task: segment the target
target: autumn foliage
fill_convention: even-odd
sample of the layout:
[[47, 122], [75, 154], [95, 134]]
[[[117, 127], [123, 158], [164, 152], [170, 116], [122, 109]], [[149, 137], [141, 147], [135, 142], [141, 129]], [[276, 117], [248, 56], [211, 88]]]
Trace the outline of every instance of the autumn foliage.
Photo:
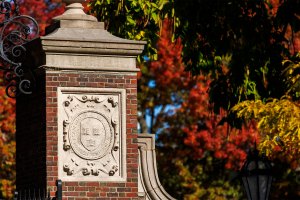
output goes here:
[[34, 18], [38, 23], [40, 27], [40, 34], [43, 35], [45, 34], [45, 28], [49, 25], [52, 20], [52, 18], [59, 15], [63, 13], [64, 9], [64, 8], [59, 1], [41, 0], [23, 0], [19, 2], [20, 6], [20, 13], [23, 15], [28, 15]]
[[[201, 75], [194, 77], [186, 71], [181, 55], [183, 46], [180, 39], [172, 42], [170, 30], [171, 23], [167, 19], [163, 24], [160, 38], [157, 44], [158, 54], [158, 60], [141, 67], [141, 73], [139, 85], [140, 95], [139, 101], [141, 106], [140, 112], [146, 112], [154, 118], [151, 122], [152, 127], [151, 131], [158, 134], [158, 162], [162, 180], [166, 188], [174, 190], [176, 188], [177, 193], [171, 193], [181, 199], [213, 199], [217, 197], [232, 198], [236, 198], [240, 195], [239, 190], [239, 186], [231, 186], [228, 180], [229, 170], [236, 171], [240, 169], [247, 155], [246, 150], [253, 146], [257, 133], [253, 123], [239, 130], [231, 127], [226, 123], [221, 121], [226, 115], [225, 111], [221, 109], [220, 114], [214, 114], [213, 109], [209, 101], [208, 90], [210, 82], [209, 78]], [[206, 182], [214, 178], [217, 174], [216, 181]]]
[[14, 187], [15, 175], [15, 139], [14, 135], [15, 131], [15, 100], [7, 97], [5, 91], [5, 87], [0, 87], [0, 160], [1, 158], [0, 167], [0, 190], [2, 193], [2, 197], [5, 198], [11, 197]]
[[[160, 176], [164, 186], [173, 195], [179, 199], [240, 199], [243, 194], [237, 174], [246, 159], [247, 151], [254, 148], [254, 144], [266, 141], [258, 131], [256, 122], [250, 116], [246, 124], [240, 124], [235, 128], [229, 124], [227, 118], [231, 115], [224, 109], [214, 110], [213, 104], [209, 99], [209, 90], [211, 86], [211, 80], [206, 76], [200, 75], [196, 77], [187, 72], [181, 56], [183, 45], [180, 39], [173, 42], [170, 31], [171, 21], [165, 21], [161, 32], [161, 36], [157, 44], [158, 54], [158, 60], [150, 62], [146, 65], [141, 67], [141, 72], [139, 85], [140, 93], [139, 100], [141, 107], [139, 112], [152, 116], [150, 126], [154, 127], [149, 131], [157, 134], [158, 154], [158, 164]], [[292, 158], [294, 154], [283, 154], [279, 145], [272, 147], [264, 145], [269, 151], [275, 149], [272, 158], [277, 167], [276, 171], [278, 180], [273, 185], [275, 192], [272, 193], [273, 197], [280, 198], [284, 197], [297, 198], [297, 194], [288, 190], [285, 184], [296, 186], [295, 178], [290, 178], [296, 174], [290, 167], [294, 163]], [[222, 65], [223, 71], [227, 71], [226, 66]], [[283, 190], [288, 191], [283, 194]]]

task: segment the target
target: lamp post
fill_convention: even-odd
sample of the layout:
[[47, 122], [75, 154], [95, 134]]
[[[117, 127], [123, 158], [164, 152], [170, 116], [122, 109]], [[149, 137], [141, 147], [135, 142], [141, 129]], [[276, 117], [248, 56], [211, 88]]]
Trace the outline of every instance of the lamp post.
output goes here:
[[247, 159], [244, 164], [241, 171], [241, 176], [248, 200], [268, 200], [272, 181], [271, 171], [271, 167], [270, 163], [266, 159], [259, 157], [258, 152], [256, 149], [255, 150], [249, 153]]

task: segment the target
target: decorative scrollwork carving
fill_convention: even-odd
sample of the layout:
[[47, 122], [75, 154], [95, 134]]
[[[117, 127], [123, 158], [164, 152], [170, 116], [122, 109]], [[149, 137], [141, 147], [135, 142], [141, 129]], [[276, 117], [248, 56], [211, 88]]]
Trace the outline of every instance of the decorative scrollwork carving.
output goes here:
[[80, 98], [79, 99], [76, 95], [75, 98], [76, 98], [81, 102], [83, 103], [90, 102], [100, 103], [104, 100], [100, 100], [100, 98], [96, 96], [88, 96], [84, 95]]
[[63, 123], [63, 149], [66, 151], [70, 149], [70, 145], [67, 135], [68, 130], [69, 126], [69, 122], [68, 120], [64, 120]]
[[111, 103], [112, 107], [116, 107], [118, 105], [118, 101], [117, 103], [113, 97], [109, 97], [108, 100], [109, 103]]
[[31, 94], [34, 84], [34, 78], [33, 74], [30, 69], [22, 64], [26, 55], [26, 51], [25, 44], [31, 41], [39, 36], [39, 29], [38, 24], [35, 19], [29, 16], [24, 15], [20, 15], [19, 10], [19, 6], [15, 0], [0, 0], [0, 15], [3, 15], [4, 20], [0, 24], [0, 70], [4, 70], [4, 76], [7, 83], [6, 90], [6, 94], [10, 97], [14, 98], [19, 94]]
[[71, 167], [67, 164], [66, 163], [63, 167], [64, 171], [68, 174], [66, 175], [72, 175], [74, 172], [74, 170], [70, 168]]

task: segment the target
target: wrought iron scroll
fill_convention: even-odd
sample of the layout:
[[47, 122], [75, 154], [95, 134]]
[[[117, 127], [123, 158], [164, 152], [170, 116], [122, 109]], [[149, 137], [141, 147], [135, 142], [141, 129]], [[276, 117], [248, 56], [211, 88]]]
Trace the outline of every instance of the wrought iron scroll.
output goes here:
[[25, 94], [31, 94], [35, 82], [33, 74], [30, 68], [27, 67], [22, 64], [26, 56], [26, 50], [25, 46], [26, 44], [39, 36], [39, 29], [38, 24], [35, 19], [29, 16], [24, 15], [20, 15], [19, 10], [19, 6], [16, 0], [0, 0], [0, 44], [0, 70], [4, 71], [4, 81], [7, 85], [6, 86], [6, 93], [8, 96], [13, 98], [22, 93]]

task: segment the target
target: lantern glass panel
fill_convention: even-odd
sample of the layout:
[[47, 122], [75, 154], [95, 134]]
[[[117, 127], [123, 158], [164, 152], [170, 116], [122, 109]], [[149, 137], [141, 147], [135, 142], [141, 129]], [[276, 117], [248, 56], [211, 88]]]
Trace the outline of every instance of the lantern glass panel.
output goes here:
[[260, 200], [266, 200], [268, 185], [267, 186], [268, 182], [269, 176], [265, 175], [260, 175], [258, 176], [259, 180], [259, 188]]
[[250, 200], [268, 200], [269, 195], [271, 186], [272, 178], [271, 174], [270, 173], [271, 167], [270, 163], [265, 160], [258, 158], [258, 154], [248, 158], [244, 165], [242, 171], [242, 180], [244, 187], [246, 191], [247, 199]]
[[259, 196], [258, 196], [259, 194], [258, 187], [257, 183], [258, 185], [258, 176], [254, 176], [252, 174], [251, 176], [247, 176], [243, 177], [243, 181], [246, 191], [248, 199], [253, 200], [258, 200]]

